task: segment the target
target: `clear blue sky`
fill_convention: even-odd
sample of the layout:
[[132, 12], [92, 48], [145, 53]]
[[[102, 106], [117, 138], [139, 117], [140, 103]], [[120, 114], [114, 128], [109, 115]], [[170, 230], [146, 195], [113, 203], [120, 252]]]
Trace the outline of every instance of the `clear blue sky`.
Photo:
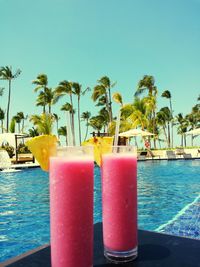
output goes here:
[[[159, 91], [158, 106], [159, 108], [168, 104], [167, 100], [160, 97], [161, 93], [165, 90], [171, 91], [175, 115], [181, 112], [185, 115], [190, 112], [192, 107], [197, 103], [197, 98], [200, 93], [200, 20], [199, 16], [200, 8], [200, 0], [170, 0], [166, 1], [156, 0], [60, 0], [39, 0], [35, 1], [29, 0], [0, 0], [0, 66], [12, 65], [13, 69], [21, 68], [22, 74], [13, 82], [11, 115], [15, 115], [19, 111], [29, 114], [39, 113], [42, 108], [35, 107], [36, 93], [32, 92], [34, 87], [31, 82], [40, 72], [48, 75], [50, 87], [54, 87], [61, 81], [65, 79], [80, 82], [84, 88], [88, 86], [93, 87], [98, 79], [104, 75], [109, 76], [112, 81], [118, 81], [113, 91], [118, 91], [123, 94], [124, 102], [131, 102], [138, 82], [146, 74], [154, 76]], [[82, 100], [82, 112], [88, 110], [95, 116], [96, 110], [89, 94]], [[7, 89], [4, 95], [0, 100], [0, 107], [6, 109]], [[58, 113], [61, 117], [65, 117], [59, 109], [64, 100], [53, 108], [53, 112]], [[7, 88], [5, 83], [0, 82], [0, 86], [4, 86]]]

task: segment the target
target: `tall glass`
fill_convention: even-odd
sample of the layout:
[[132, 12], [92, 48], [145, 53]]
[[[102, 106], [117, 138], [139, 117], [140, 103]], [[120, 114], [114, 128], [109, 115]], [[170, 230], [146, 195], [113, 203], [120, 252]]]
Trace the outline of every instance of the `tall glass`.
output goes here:
[[104, 254], [107, 259], [115, 263], [126, 262], [133, 260], [137, 257], [137, 248], [138, 244], [137, 233], [137, 151], [135, 147], [131, 146], [117, 146], [111, 148], [109, 153], [102, 155], [102, 191], [103, 213], [103, 230]]
[[57, 155], [50, 158], [50, 221], [51, 243], [51, 257], [52, 267], [89, 267], [93, 266], [93, 176], [94, 168], [93, 147], [66, 147], [57, 149]]

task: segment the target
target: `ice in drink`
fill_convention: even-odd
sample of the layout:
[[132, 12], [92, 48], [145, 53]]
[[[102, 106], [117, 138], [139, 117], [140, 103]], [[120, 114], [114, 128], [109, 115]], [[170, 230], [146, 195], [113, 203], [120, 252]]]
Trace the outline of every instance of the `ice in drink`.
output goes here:
[[70, 155], [53, 157], [50, 158], [50, 219], [51, 241], [51, 255], [52, 267], [89, 267], [93, 266], [93, 172], [94, 166], [93, 159], [91, 156], [83, 155], [73, 156], [72, 153]]
[[131, 260], [137, 256], [137, 243], [138, 245], [137, 236], [137, 161], [136, 154], [123, 152], [124, 153], [116, 153], [112, 153], [103, 155], [102, 160], [102, 191], [103, 213], [103, 236], [105, 252], [104, 251], [106, 257], [114, 261], [127, 261]]

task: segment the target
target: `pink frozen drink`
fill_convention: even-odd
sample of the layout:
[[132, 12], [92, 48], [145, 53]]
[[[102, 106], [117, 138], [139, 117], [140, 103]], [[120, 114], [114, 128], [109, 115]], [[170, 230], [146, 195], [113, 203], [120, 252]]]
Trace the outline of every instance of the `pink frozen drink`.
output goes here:
[[133, 259], [137, 256], [137, 247], [138, 243], [137, 238], [137, 161], [136, 154], [125, 151], [121, 152], [119, 147], [119, 151], [103, 155], [102, 160], [102, 184], [103, 218], [103, 228], [104, 252], [106, 257], [112, 261], [119, 262], [129, 261]]
[[[89, 267], [93, 266], [93, 173], [94, 165], [92, 156], [75, 154], [72, 148], [69, 153], [63, 153], [62, 156], [50, 157], [50, 208], [51, 252], [51, 257], [52, 267]], [[74, 150], [77, 149], [75, 146]]]

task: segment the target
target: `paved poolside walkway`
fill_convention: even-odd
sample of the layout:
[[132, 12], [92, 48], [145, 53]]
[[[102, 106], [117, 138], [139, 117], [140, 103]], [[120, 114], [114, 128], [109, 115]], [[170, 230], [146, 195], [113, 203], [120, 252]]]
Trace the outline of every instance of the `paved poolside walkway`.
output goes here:
[[21, 169], [34, 168], [39, 167], [41, 166], [37, 163], [24, 163], [22, 164], [11, 164], [11, 166], [10, 166], [6, 169], [1, 170], [4, 172], [11, 172], [15, 170]]

